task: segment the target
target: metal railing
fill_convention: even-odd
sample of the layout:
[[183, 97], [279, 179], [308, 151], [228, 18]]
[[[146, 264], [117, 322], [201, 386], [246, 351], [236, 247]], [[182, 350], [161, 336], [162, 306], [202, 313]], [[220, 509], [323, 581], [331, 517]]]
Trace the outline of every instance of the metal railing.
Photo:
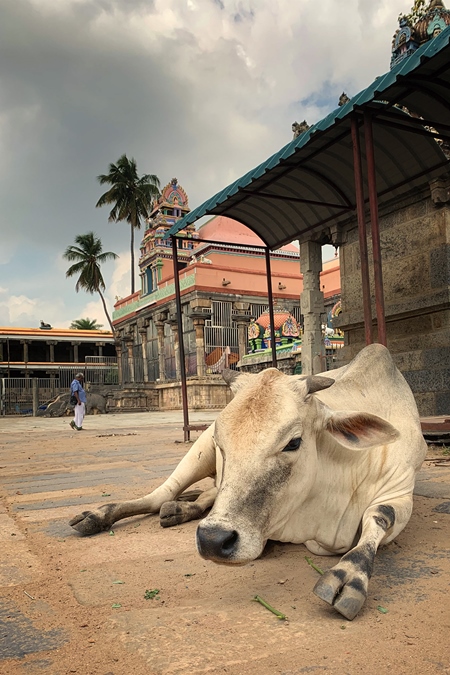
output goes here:
[[60, 383], [58, 378], [2, 378], [0, 381], [0, 415], [31, 415], [33, 412], [33, 381], [37, 399], [37, 406], [41, 407], [57, 396], [60, 392]]
[[76, 374], [82, 372], [85, 378], [86, 388], [118, 384], [118, 374], [117, 359], [113, 357], [105, 357], [106, 362], [86, 362], [84, 366], [60, 366], [56, 377], [40, 378], [23, 377], [19, 378], [0, 378], [0, 415], [14, 415], [33, 414], [33, 387], [38, 390], [36, 394], [38, 407], [43, 406], [62, 393], [67, 393]]

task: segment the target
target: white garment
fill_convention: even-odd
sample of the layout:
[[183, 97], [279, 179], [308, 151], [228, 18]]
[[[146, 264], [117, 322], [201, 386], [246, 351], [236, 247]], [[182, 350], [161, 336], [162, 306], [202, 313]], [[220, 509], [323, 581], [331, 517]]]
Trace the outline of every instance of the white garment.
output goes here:
[[83, 420], [85, 415], [85, 403], [83, 402], [74, 406], [74, 421], [76, 426], [78, 427], [82, 427]]

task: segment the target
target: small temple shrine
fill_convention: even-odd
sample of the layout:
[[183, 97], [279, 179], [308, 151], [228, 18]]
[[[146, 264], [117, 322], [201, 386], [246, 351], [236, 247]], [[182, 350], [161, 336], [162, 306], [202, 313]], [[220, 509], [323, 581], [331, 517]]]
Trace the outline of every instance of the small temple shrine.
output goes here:
[[[291, 344], [301, 336], [301, 330], [296, 320], [292, 314], [285, 309], [278, 307], [274, 307], [274, 326], [275, 330], [276, 346]], [[269, 311], [265, 310], [257, 319], [251, 319], [248, 332], [250, 351], [253, 352], [263, 349], [271, 349], [271, 331]]]

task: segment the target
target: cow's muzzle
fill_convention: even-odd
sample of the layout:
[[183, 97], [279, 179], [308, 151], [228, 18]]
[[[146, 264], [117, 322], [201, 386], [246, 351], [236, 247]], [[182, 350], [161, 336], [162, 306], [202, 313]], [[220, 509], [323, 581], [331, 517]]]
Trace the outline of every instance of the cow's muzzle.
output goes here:
[[219, 562], [234, 562], [233, 558], [235, 557], [239, 543], [239, 533], [235, 530], [227, 529], [217, 526], [203, 526], [200, 524], [197, 529], [197, 546], [199, 553], [203, 558]]

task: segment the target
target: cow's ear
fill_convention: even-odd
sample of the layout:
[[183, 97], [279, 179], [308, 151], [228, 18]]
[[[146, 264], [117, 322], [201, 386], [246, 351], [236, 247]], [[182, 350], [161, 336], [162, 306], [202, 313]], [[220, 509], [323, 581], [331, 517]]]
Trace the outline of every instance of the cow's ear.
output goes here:
[[391, 443], [398, 439], [399, 433], [389, 422], [373, 414], [360, 412], [330, 412], [325, 428], [340, 444], [349, 449], [358, 450]]
[[252, 377], [252, 375], [248, 373], [241, 373], [237, 371], [230, 369], [224, 369], [222, 372], [222, 376], [224, 380], [232, 390], [233, 394], [236, 394], [238, 390], [242, 388]]

